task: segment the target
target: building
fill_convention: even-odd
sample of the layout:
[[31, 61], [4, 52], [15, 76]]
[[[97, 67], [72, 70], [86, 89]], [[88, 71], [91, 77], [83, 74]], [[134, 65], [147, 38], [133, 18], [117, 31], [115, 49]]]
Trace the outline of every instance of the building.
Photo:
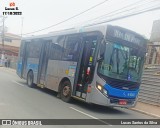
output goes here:
[[4, 44], [3, 46], [2, 41], [2, 36], [0, 33], [0, 66], [5, 66], [5, 58], [7, 58], [7, 66], [12, 68], [16, 69], [17, 62], [19, 49], [21, 41], [21, 37], [17, 35], [9, 33], [5, 33]]
[[4, 44], [4, 45], [3, 47], [2, 40], [2, 36], [0, 36], [0, 54], [4, 53], [3, 52], [3, 50], [5, 55], [14, 56], [18, 56], [19, 46], [20, 48], [21, 37], [17, 35], [9, 33], [5, 33]]
[[146, 64], [160, 64], [160, 20], [157, 20], [153, 22], [152, 30], [150, 39], [150, 43], [148, 45], [148, 49], [146, 61]]

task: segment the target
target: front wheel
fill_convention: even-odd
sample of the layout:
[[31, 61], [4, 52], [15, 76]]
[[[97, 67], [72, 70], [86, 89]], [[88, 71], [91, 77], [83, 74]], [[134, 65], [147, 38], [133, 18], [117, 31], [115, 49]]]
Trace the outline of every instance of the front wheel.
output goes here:
[[27, 85], [32, 88], [35, 86], [33, 82], [34, 78], [33, 72], [31, 71], [30, 70], [27, 76]]
[[71, 100], [71, 83], [68, 81], [64, 81], [62, 84], [60, 94], [61, 99], [65, 102], [70, 102]]

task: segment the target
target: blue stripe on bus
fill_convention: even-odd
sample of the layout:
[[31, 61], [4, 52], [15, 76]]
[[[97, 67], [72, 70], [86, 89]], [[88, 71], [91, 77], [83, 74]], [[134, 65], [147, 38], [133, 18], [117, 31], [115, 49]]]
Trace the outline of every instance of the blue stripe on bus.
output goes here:
[[17, 73], [20, 74], [22, 69], [22, 62], [19, 62], [17, 65]]
[[138, 94], [139, 90], [139, 89], [133, 91], [129, 90], [123, 90], [111, 87], [111, 86], [107, 84], [105, 85], [104, 86], [104, 90], [105, 88], [108, 92], [108, 95], [114, 97], [125, 98], [128, 99], [126, 98], [130, 99], [129, 98], [135, 99]]
[[27, 63], [27, 70], [32, 69], [33, 71], [34, 72], [38, 72], [38, 64], [33, 64], [29, 63], [28, 65]]

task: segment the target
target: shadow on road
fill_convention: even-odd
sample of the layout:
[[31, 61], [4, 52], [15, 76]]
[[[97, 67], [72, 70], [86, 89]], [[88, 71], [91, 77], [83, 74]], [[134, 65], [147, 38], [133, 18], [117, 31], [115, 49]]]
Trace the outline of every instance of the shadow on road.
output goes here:
[[[125, 112], [122, 110], [118, 110], [115, 106], [115, 108], [103, 106], [94, 104], [90, 104], [74, 99], [72, 99], [72, 102], [70, 104], [80, 107], [83, 109], [87, 109], [85, 110], [90, 111], [95, 113], [108, 114], [115, 114], [115, 115], [119, 114], [123, 115], [127, 115], [130, 114]], [[51, 91], [53, 90], [46, 89], [42, 89], [37, 87], [38, 90], [44, 92], [42, 93], [46, 93], [52, 96], [57, 97], [57, 92]], [[61, 100], [60, 98], [59, 100]]]
[[116, 109], [116, 106], [115, 108], [111, 107], [108, 107], [94, 104], [90, 104], [86, 103], [73, 99], [73, 101], [74, 102], [70, 103], [78, 106], [87, 110], [95, 113], [108, 114], [117, 114], [115, 115], [119, 114], [123, 115], [127, 115], [129, 114], [125, 112], [120, 110]]
[[[119, 107], [118, 110], [115, 106], [114, 108], [110, 107], [103, 106], [94, 104], [90, 104], [77, 100], [73, 99], [71, 103], [70, 104], [80, 107], [83, 109], [87, 109], [85, 110], [90, 111], [95, 113], [108, 114], [115, 114], [115, 115], [119, 114], [123, 115], [127, 115], [130, 113], [126, 113], [125, 111], [122, 110], [124, 109], [120, 110], [119, 111]], [[46, 94], [57, 98], [57, 94], [58, 93], [54, 91], [46, 88], [43, 88], [43, 89], [39, 87], [35, 87], [31, 89], [37, 89], [35, 90], [41, 91], [41, 92]], [[27, 84], [25, 82], [19, 81], [19, 83], [27, 86]], [[58, 98], [60, 101], [61, 99]]]

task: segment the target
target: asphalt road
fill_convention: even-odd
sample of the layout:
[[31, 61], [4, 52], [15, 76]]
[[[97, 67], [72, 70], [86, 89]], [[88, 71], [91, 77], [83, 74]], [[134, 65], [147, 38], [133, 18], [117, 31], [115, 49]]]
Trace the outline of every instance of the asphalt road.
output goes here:
[[[15, 72], [1, 68], [0, 69], [0, 119], [98, 119], [98, 121], [101, 121], [101, 119], [152, 119], [154, 118], [135, 111], [123, 108], [111, 108], [102, 106], [94, 105], [90, 105], [79, 101], [73, 100], [73, 102], [71, 103], [66, 103], [57, 98], [55, 92], [46, 89], [34, 88], [29, 88], [26, 84], [25, 80], [20, 79], [16, 74]], [[59, 125], [51, 126], [12, 126], [13, 127], [11, 128], [17, 127], [21, 128], [22, 127], [28, 127], [26, 128], [33, 127], [39, 128], [52, 127], [61, 128], [63, 127], [67, 128], [71, 127], [78, 128], [84, 127], [95, 128], [100, 127], [98, 128], [105, 127], [103, 128], [110, 127], [116, 127], [120, 128], [135, 127], [135, 125], [130, 125], [126, 126], [124, 125], [120, 125], [116, 126], [111, 124], [112, 125], [107, 125], [101, 126], [103, 125], [85, 126], [83, 125], [79, 126], [75, 125], [73, 126], [67, 125], [63, 126]], [[156, 127], [160, 127], [160, 126], [152, 126], [140, 125], [142, 126], [137, 125], [136, 127], [145, 128]], [[0, 126], [1, 127], [11, 127], [11, 126]], [[103, 122], [106, 123], [108, 122]]]

